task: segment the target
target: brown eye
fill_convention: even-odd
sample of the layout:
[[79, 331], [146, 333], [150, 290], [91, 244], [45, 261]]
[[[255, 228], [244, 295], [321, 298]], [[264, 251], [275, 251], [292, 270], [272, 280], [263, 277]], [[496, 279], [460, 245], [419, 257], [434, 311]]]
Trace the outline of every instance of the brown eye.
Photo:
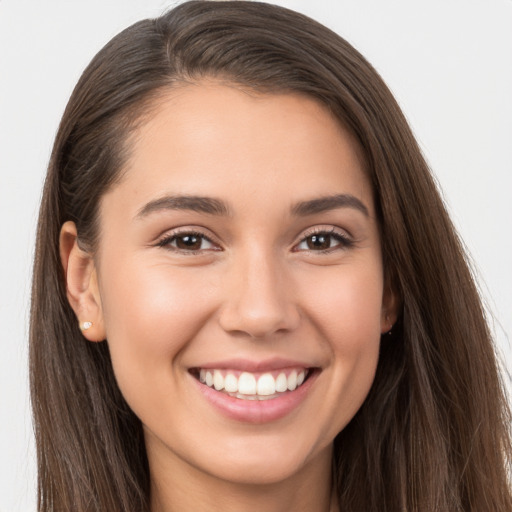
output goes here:
[[305, 251], [318, 252], [349, 248], [354, 244], [348, 236], [338, 232], [332, 231], [319, 231], [319, 232], [311, 234], [303, 238], [301, 242], [296, 246], [294, 250], [299, 251]]
[[203, 238], [199, 236], [195, 235], [185, 235], [175, 236], [175, 243], [177, 248], [183, 250], [199, 250], [202, 248]]
[[187, 232], [183, 232], [172, 235], [162, 240], [158, 244], [158, 246], [172, 250], [184, 252], [189, 252], [193, 254], [200, 251], [211, 250], [219, 250], [219, 248], [205, 236], [201, 233]]
[[325, 234], [318, 234], [316, 235], [311, 235], [306, 239], [306, 243], [309, 250], [325, 250], [331, 248], [331, 235]]

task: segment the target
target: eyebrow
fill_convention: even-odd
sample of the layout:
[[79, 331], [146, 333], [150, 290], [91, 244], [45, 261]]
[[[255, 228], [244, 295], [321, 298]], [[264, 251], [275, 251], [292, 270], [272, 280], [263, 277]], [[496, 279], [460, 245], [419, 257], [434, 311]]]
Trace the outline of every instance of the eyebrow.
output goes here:
[[137, 214], [136, 218], [141, 219], [155, 212], [166, 210], [186, 210], [213, 215], [221, 216], [225, 216], [229, 215], [229, 208], [223, 201], [213, 198], [208, 197], [181, 195], [179, 196], [167, 196], [151, 201], [142, 207]]
[[[181, 195], [179, 196], [166, 196], [149, 202], [140, 209], [136, 216], [137, 220], [143, 218], [155, 212], [166, 210], [185, 210], [219, 216], [226, 216], [230, 215], [230, 210], [227, 204], [221, 200], [209, 197]], [[369, 216], [368, 208], [358, 199], [354, 196], [349, 194], [339, 194], [337, 195], [327, 196], [297, 203], [291, 207], [291, 211], [292, 215], [303, 217], [320, 213], [340, 208], [352, 208], [362, 212], [365, 216]]]
[[340, 208], [351, 208], [359, 211], [368, 217], [369, 215], [369, 211], [366, 205], [354, 196], [349, 194], [339, 194], [337, 195], [327, 196], [297, 203], [292, 208], [292, 214], [299, 216], [305, 216], [312, 215]]

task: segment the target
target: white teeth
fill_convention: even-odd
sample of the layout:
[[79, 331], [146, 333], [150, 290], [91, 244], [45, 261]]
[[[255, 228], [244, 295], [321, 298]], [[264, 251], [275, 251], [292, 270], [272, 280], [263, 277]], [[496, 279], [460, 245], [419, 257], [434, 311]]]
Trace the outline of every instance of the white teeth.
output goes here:
[[224, 378], [219, 370], [215, 370], [214, 373], [213, 378], [213, 382], [214, 388], [218, 391], [223, 389], [224, 387]]
[[256, 385], [256, 381], [255, 376], [247, 372], [243, 372], [240, 376], [238, 382], [238, 392], [242, 394], [251, 395], [256, 394], [257, 389]]
[[266, 396], [267, 395], [271, 395], [275, 394], [276, 390], [276, 384], [274, 378], [271, 374], [267, 373], [261, 376], [258, 380], [257, 385], [257, 394]]
[[287, 382], [288, 390], [292, 391], [296, 389], [297, 385], [297, 372], [294, 370], [293, 370], [288, 377]]
[[280, 373], [277, 378], [275, 384], [275, 388], [277, 392], [283, 392], [287, 391], [288, 387], [287, 380], [285, 373]]
[[253, 400], [268, 398], [274, 398], [278, 396], [276, 393], [283, 393], [287, 391], [293, 391], [303, 383], [308, 373], [308, 370], [292, 370], [287, 377], [284, 371], [279, 373], [276, 378], [270, 372], [260, 375], [258, 379], [254, 374], [247, 372], [242, 372], [238, 378], [232, 373], [216, 369], [209, 370], [200, 369], [199, 374], [199, 381], [218, 391], [224, 391], [238, 397]]
[[236, 393], [238, 390], [238, 379], [232, 374], [228, 373], [225, 378], [224, 383], [224, 389], [228, 392]]

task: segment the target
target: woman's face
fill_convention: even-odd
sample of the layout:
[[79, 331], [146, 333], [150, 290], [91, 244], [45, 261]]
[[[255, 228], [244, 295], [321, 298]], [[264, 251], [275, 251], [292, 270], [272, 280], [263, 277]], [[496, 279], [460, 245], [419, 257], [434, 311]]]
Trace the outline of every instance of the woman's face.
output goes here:
[[333, 439], [348, 423], [365, 400], [375, 374], [381, 333], [390, 328], [391, 296], [384, 288], [381, 248], [371, 188], [353, 139], [318, 102], [299, 95], [263, 95], [226, 85], [206, 83], [175, 89], [159, 101], [152, 117], [139, 128], [132, 141], [132, 153], [122, 181], [102, 198], [100, 210], [100, 244], [96, 261], [99, 312], [104, 324], [116, 377], [124, 397], [143, 424], [151, 470], [198, 472], [233, 482], [265, 483], [279, 481], [311, 468], [329, 465]]

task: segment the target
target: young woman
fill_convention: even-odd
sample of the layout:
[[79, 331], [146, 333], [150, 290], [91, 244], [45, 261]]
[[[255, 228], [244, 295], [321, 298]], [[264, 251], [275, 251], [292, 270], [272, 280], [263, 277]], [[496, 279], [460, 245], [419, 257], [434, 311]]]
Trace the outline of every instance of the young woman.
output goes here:
[[511, 453], [508, 412], [483, 311], [460, 244], [417, 145], [393, 97], [372, 67], [343, 39], [312, 20], [291, 11], [266, 4], [235, 2], [186, 2], [158, 19], [141, 21], [118, 35], [94, 58], [76, 86], [63, 117], [52, 154], [41, 207], [34, 276], [31, 333], [31, 379], [39, 465], [39, 510], [214, 511], [353, 511], [512, 510], [507, 474]]

